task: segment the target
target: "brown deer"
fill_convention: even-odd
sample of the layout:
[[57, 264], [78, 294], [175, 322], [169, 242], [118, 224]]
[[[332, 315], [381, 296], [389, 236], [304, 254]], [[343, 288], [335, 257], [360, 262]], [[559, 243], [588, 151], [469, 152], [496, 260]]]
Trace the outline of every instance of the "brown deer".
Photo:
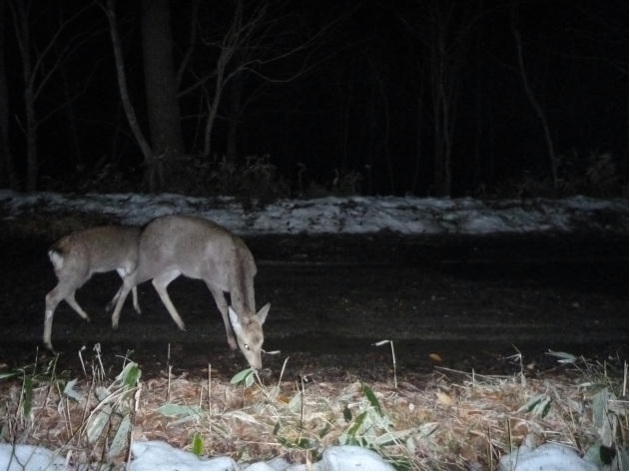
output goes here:
[[[137, 268], [125, 276], [112, 317], [112, 326], [117, 329], [122, 308], [128, 293], [140, 283], [151, 280], [164, 305], [179, 328], [185, 331], [185, 325], [171, 301], [167, 292], [168, 285], [180, 275], [203, 280], [210, 291], [222, 316], [230, 348], [234, 350], [238, 346], [251, 367], [258, 370], [262, 367], [261, 354], [264, 338], [262, 326], [267, 316], [270, 305], [266, 305], [256, 313], [254, 280], [257, 270], [253, 256], [243, 241], [225, 228], [211, 221], [199, 217], [182, 215], [172, 215], [156, 218], [145, 227], [140, 236]], [[229, 307], [224, 293], [230, 293]]]
[[[140, 228], [132, 226], [123, 226], [111, 225], [87, 229], [75, 232], [63, 237], [53, 244], [48, 252], [49, 256], [59, 283], [46, 296], [46, 303], [43, 342], [48, 349], [53, 350], [51, 341], [53, 317], [56, 307], [64, 299], [83, 319], [90, 321], [89, 315], [80, 307], [75, 298], [75, 292], [90, 279], [93, 274], [116, 270], [121, 278], [136, 269], [138, 253], [138, 245], [140, 234]], [[135, 310], [140, 313], [136, 288], [133, 292], [133, 302]], [[120, 288], [109, 304], [107, 309], [111, 309], [116, 303], [121, 293]]]

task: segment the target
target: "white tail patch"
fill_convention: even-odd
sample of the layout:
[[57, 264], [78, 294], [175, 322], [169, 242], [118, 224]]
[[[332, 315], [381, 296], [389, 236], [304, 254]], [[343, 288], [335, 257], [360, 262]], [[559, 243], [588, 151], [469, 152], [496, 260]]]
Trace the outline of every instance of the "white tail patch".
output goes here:
[[[65, 300], [76, 313], [82, 318], [89, 321], [89, 315], [80, 307], [75, 298], [75, 293], [94, 273], [111, 271], [115, 270], [122, 276], [134, 270], [137, 263], [140, 229], [136, 227], [124, 226], [103, 226], [76, 232], [62, 238], [53, 244], [48, 254], [58, 280], [57, 286], [46, 295], [46, 304], [43, 341], [46, 347], [52, 350], [52, 323], [55, 310], [61, 301]], [[135, 288], [133, 293], [135, 310], [140, 312]], [[116, 304], [120, 291], [112, 299], [111, 305]]]
[[[203, 280], [210, 291], [223, 318], [229, 346], [233, 349], [239, 348], [252, 368], [260, 369], [262, 365], [261, 355], [264, 338], [262, 327], [269, 310], [268, 304], [257, 313], [255, 309], [254, 280], [257, 270], [253, 256], [243, 241], [226, 229], [215, 223], [199, 217], [179, 215], [172, 215], [157, 218], [148, 224], [141, 233], [138, 250], [138, 264], [135, 271], [126, 276], [112, 317], [112, 325], [117, 328], [124, 302], [129, 292], [140, 283], [151, 280], [165, 307], [180, 329], [185, 329], [185, 325], [169, 297], [167, 290], [168, 285], [180, 275]], [[225, 293], [229, 293], [232, 306], [228, 307]]]
[[52, 250], [52, 249], [48, 251], [49, 258], [52, 264], [55, 271], [56, 272], [60, 271], [62, 269], [64, 260], [64, 256], [54, 250]]

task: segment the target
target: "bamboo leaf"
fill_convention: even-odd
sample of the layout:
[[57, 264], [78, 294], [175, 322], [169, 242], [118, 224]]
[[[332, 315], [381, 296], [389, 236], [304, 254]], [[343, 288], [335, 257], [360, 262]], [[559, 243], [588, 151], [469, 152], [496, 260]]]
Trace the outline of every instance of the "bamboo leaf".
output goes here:
[[136, 387], [141, 376], [141, 370], [138, 365], [138, 364], [134, 362], [129, 362], [124, 368], [122, 372], [118, 375], [117, 379], [124, 385], [131, 388]]
[[108, 454], [108, 459], [110, 460], [123, 454], [124, 453], [131, 428], [131, 423], [130, 414], [125, 415], [118, 428], [110, 446]]
[[192, 453], [199, 457], [203, 455], [205, 451], [205, 448], [203, 438], [198, 432], [194, 434], [193, 438], [192, 449]]
[[17, 376], [20, 375], [20, 372], [16, 372], [14, 371], [12, 372], [0, 372], [0, 380], [3, 380], [12, 378]]
[[527, 411], [532, 413], [543, 418], [547, 415], [550, 410], [552, 401], [548, 394], [544, 393], [535, 396], [519, 409], [518, 412]]
[[375, 409], [380, 416], [384, 416], [379, 402], [376, 396], [371, 388], [367, 384], [362, 384], [362, 391], [364, 395]]
[[352, 425], [348, 430], [347, 434], [351, 437], [356, 435], [357, 432], [362, 425], [367, 415], [367, 411], [364, 411], [358, 415]]
[[32, 376], [28, 375], [24, 377], [23, 386], [23, 403], [22, 408], [24, 416], [29, 416], [31, 412], [32, 408], [33, 386], [33, 381]]
[[[248, 377], [253, 377], [254, 372], [252, 368], [248, 368], [241, 371], [234, 375], [230, 381], [230, 383], [235, 384], [246, 383]], [[253, 379], [252, 382], [253, 384]]]
[[64, 388], [63, 394], [74, 401], [79, 402], [85, 397], [74, 388], [79, 380], [75, 378], [75, 379], [71, 380], [67, 382]]
[[294, 412], [298, 412], [301, 410], [303, 403], [302, 392], [298, 391], [291, 399], [289, 402], [288, 407], [289, 411]]
[[112, 409], [110, 405], [105, 405], [98, 413], [89, 420], [86, 432], [87, 438], [90, 443], [96, 442], [109, 422], [112, 413]]
[[157, 410], [161, 415], [169, 417], [178, 417], [197, 416], [201, 415], [202, 411], [200, 407], [196, 406], [181, 405], [173, 404], [167, 404], [160, 406]]
[[539, 394], [532, 398], [524, 405], [519, 408], [518, 412], [528, 411], [529, 412], [533, 411], [536, 406], [548, 395], [545, 394]]
[[557, 362], [563, 364], [567, 364], [574, 363], [577, 361], [577, 357], [572, 354], [566, 352], [547, 350], [549, 351], [545, 354], [558, 358]]

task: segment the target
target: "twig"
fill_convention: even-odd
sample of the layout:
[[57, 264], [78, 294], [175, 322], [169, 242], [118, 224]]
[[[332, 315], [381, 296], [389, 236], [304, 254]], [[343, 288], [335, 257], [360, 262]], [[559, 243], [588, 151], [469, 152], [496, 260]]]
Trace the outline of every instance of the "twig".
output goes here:
[[170, 395], [171, 379], [172, 367], [170, 362], [171, 352], [171, 347], [170, 343], [168, 343], [167, 350], [167, 390], [166, 403], [170, 403]]
[[208, 415], [211, 416], [212, 414], [212, 393], [211, 395], [212, 387], [212, 372], [211, 365], [209, 362], [208, 367]]
[[373, 346], [379, 347], [381, 346], [389, 343], [391, 348], [392, 359], [393, 369], [393, 376], [394, 388], [396, 389], [398, 388], [397, 381], [397, 365], [395, 351], [394, 346], [394, 342], [391, 340], [383, 340], [372, 344], [374, 345]]

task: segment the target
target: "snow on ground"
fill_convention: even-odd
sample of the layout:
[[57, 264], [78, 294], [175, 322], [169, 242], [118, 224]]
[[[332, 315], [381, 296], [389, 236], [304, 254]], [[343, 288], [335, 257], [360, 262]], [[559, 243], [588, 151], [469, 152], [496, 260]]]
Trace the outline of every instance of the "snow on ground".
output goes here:
[[534, 199], [482, 200], [467, 198], [371, 197], [330, 197], [314, 199], [284, 199], [271, 203], [260, 209], [245, 210], [239, 200], [227, 197], [189, 197], [172, 194], [63, 194], [47, 192], [24, 194], [0, 189], [0, 207], [5, 207], [5, 212], [15, 216], [27, 213], [90, 213], [105, 214], [122, 223], [142, 225], [153, 218], [167, 214], [182, 213], [196, 214], [213, 220], [237, 233], [247, 235], [288, 234], [357, 234], [390, 231], [406, 235], [415, 234], [455, 234], [478, 235], [497, 233], [512, 234], [547, 232], [602, 231], [620, 234], [628, 234], [628, 199], [601, 199], [579, 196], [557, 199], [538, 198]]
[[[245, 463], [237, 464], [232, 458], [223, 456], [211, 458], [198, 457], [192, 453], [179, 450], [162, 441], [133, 442], [131, 447], [132, 459], [127, 466], [127, 470], [139, 470], [219, 471], [242, 470], [259, 471], [282, 470], [307, 470], [304, 465], [292, 465], [282, 458], [276, 458], [266, 462]], [[556, 444], [545, 444], [537, 448], [528, 448], [524, 446], [510, 455], [500, 458], [501, 470], [518, 470], [525, 471], [548, 470], [598, 470], [597, 466], [581, 459], [575, 451], [567, 446]], [[356, 446], [335, 446], [324, 450], [321, 461], [311, 465], [308, 470], [349, 471], [389, 471], [395, 469], [373, 451]], [[12, 446], [8, 444], [0, 444], [0, 470], [69, 470], [70, 465], [60, 456], [45, 448], [27, 445]]]

